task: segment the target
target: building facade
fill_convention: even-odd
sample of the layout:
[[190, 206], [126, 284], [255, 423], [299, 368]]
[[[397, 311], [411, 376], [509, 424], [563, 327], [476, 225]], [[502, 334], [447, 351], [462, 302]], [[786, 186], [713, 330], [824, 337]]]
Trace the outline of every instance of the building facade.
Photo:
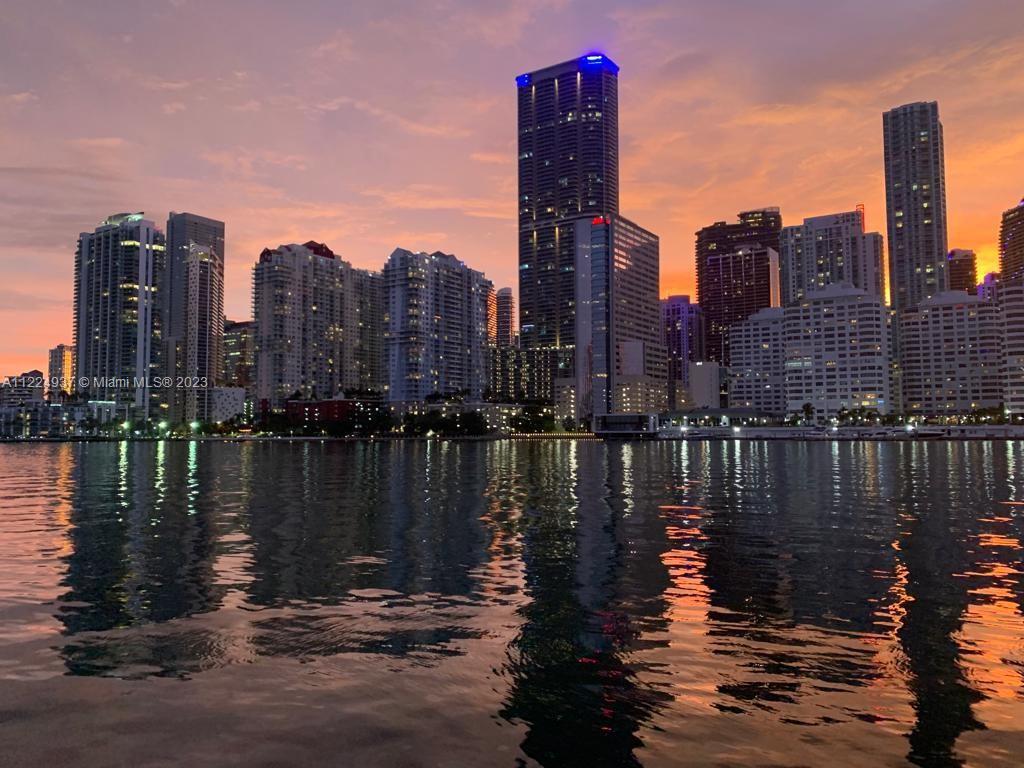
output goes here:
[[897, 107], [883, 114], [883, 131], [889, 258], [890, 300], [897, 313], [916, 306], [923, 300], [948, 290], [946, 201], [943, 133], [937, 102], [918, 102]]
[[70, 395], [74, 390], [74, 347], [67, 344], [60, 344], [48, 351], [48, 369], [47, 390], [52, 399]]
[[517, 344], [515, 299], [511, 287], [506, 287], [498, 290], [495, 297], [496, 317], [496, 347], [509, 347]]
[[489, 309], [493, 301], [493, 286], [481, 272], [471, 269], [452, 255], [438, 252], [428, 253], [395, 249], [383, 269], [384, 320], [384, 349], [387, 381], [385, 391], [389, 402], [422, 401], [431, 396], [460, 394], [469, 400], [480, 400], [488, 386]]
[[870, 294], [848, 283], [835, 283], [820, 290], [808, 292], [800, 302], [785, 308], [785, 386], [788, 414], [800, 414], [809, 403], [818, 422], [827, 422], [837, 417], [840, 412], [861, 409], [886, 414], [893, 410], [891, 376], [891, 314], [882, 297]]
[[343, 396], [347, 390], [379, 388], [379, 383], [368, 381], [364, 372], [374, 370], [375, 347], [365, 342], [382, 334], [383, 318], [374, 314], [372, 302], [367, 302], [364, 287], [372, 278], [335, 255], [326, 245], [311, 241], [301, 245], [286, 245], [263, 251], [253, 273], [253, 300], [256, 397], [264, 408], [281, 408], [289, 398], [326, 399]]
[[122, 213], [109, 216], [94, 231], [80, 234], [75, 259], [74, 313], [75, 377], [78, 391], [88, 399], [114, 401], [128, 413], [141, 418], [163, 415], [159, 407], [160, 393], [153, 390], [154, 378], [162, 371], [161, 338], [161, 310], [157, 280], [162, 273], [165, 259], [165, 238], [152, 221], [145, 219], [142, 213]]
[[865, 232], [863, 209], [807, 218], [800, 225], [784, 227], [780, 235], [781, 302], [785, 306], [801, 301], [808, 292], [820, 290], [833, 283], [847, 282], [873, 296], [884, 296], [883, 238], [879, 233]]
[[729, 330], [734, 324], [745, 320], [759, 310], [780, 305], [779, 254], [772, 248], [756, 246], [715, 252], [706, 258], [703, 269], [703, 287], [700, 304], [705, 316], [707, 335], [706, 347], [707, 357], [729, 366]]
[[254, 396], [255, 334], [255, 321], [232, 321], [224, 319], [223, 351], [224, 365], [222, 376], [225, 386], [245, 389], [247, 398], [251, 400]]
[[784, 310], [780, 307], [770, 307], [758, 311], [745, 320], [732, 326], [730, 330], [729, 408], [751, 408], [763, 413], [775, 415], [785, 415], [787, 411], [787, 401], [785, 387], [785, 356], [786, 348]]
[[949, 290], [964, 291], [968, 293], [975, 293], [978, 282], [977, 277], [976, 256], [974, 251], [965, 249], [952, 249], [947, 256], [947, 277]]
[[[657, 413], [667, 409], [667, 364], [659, 296], [659, 237], [621, 216], [611, 214], [580, 221], [576, 232], [578, 242], [589, 242], [589, 249], [580, 248], [576, 275], [590, 274], [589, 322], [578, 322], [578, 347], [577, 366], [589, 368], [589, 381], [580, 381], [576, 394], [578, 419], [615, 413]], [[587, 292], [581, 289], [577, 295], [584, 296]], [[589, 269], [583, 265], [589, 257]], [[580, 313], [585, 310], [581, 300]]]
[[615, 215], [619, 209], [618, 104], [618, 66], [605, 55], [593, 54], [517, 76], [518, 120], [519, 314], [520, 343], [523, 348], [543, 353], [534, 355], [536, 365], [545, 367], [530, 378], [533, 399], [552, 399], [557, 380], [575, 378], [576, 316], [576, 228], [572, 221], [580, 216]]
[[166, 374], [174, 379], [175, 385], [166, 391], [169, 420], [173, 423], [210, 420], [210, 390], [220, 384], [223, 367], [223, 306], [225, 243], [223, 222], [196, 214], [171, 212], [167, 224], [167, 254], [161, 285], [163, 328], [163, 358]]
[[[721, 220], [696, 232], [697, 302], [705, 308], [706, 334], [706, 358], [725, 363], [724, 348], [727, 344], [729, 323], [723, 324], [724, 318], [707, 310], [709, 306], [719, 307], [721, 303], [721, 290], [720, 275], [716, 269], [709, 269], [712, 259], [719, 267], [721, 255], [735, 252], [741, 248], [749, 250], [768, 248], [778, 253], [782, 218], [777, 206], [740, 212], [737, 222], [729, 223]], [[754, 311], [763, 307], [759, 306]]]
[[688, 407], [691, 399], [689, 393], [689, 363], [705, 359], [705, 329], [703, 311], [699, 305], [691, 301], [688, 295], [674, 295], [660, 301], [667, 360], [667, 396], [669, 409], [674, 410]]
[[1001, 284], [998, 299], [1000, 311], [999, 320], [1001, 327], [1003, 347], [1002, 376], [1004, 408], [1009, 415], [1016, 417], [1024, 416], [1024, 272], [1017, 277]]
[[900, 359], [904, 413], [926, 417], [967, 414], [1000, 405], [1003, 398], [1003, 325], [998, 302], [988, 302], [961, 291], [949, 291], [924, 299], [916, 309], [904, 312], [900, 319]]
[[1015, 279], [1024, 275], [1024, 198], [1020, 203], [1004, 212], [1002, 216], [999, 239], [1000, 259], [1000, 271], [1005, 279]]
[[977, 286], [975, 292], [981, 299], [988, 301], [996, 300], [998, 297], [998, 292], [1000, 281], [1000, 273], [996, 272], [986, 273], [983, 279]]

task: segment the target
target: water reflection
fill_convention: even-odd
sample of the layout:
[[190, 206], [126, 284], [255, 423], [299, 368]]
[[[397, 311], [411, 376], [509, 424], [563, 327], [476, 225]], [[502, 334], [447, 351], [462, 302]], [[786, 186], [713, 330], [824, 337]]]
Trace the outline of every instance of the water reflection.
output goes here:
[[[281, 658], [316, 664], [328, 681], [414, 670], [469, 702], [490, 701], [492, 723], [521, 730], [520, 758], [544, 765], [634, 765], [668, 763], [682, 746], [711, 763], [767, 757], [781, 764], [815, 761], [814, 743], [870, 743], [881, 759], [924, 766], [984, 764], [1006, 740], [1020, 743], [1024, 698], [1024, 483], [1021, 445], [1013, 443], [854, 444], [741, 442], [618, 444], [552, 441], [479, 443], [121, 443], [0, 447], [0, 619], [0, 643], [18, 667], [0, 666], [0, 676], [47, 676], [55, 659], [69, 675], [202, 677], [202, 671]], [[388, 707], [430, 720], [445, 716], [424, 699], [394, 699], [385, 687], [376, 693]]]

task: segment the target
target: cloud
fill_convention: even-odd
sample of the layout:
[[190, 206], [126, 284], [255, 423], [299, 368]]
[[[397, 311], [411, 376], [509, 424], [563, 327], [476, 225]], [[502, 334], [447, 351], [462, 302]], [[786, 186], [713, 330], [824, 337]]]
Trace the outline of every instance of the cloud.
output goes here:
[[417, 121], [377, 106], [363, 100], [345, 96], [339, 96], [317, 103], [312, 109], [321, 112], [334, 112], [346, 106], [368, 115], [385, 123], [397, 127], [403, 131], [413, 135], [451, 138], [464, 137], [469, 134], [466, 130], [446, 124]]
[[473, 152], [470, 156], [471, 159], [482, 164], [505, 165], [513, 163], [514, 158], [511, 154], [502, 152]]
[[233, 149], [201, 152], [200, 157], [208, 163], [231, 175], [248, 178], [266, 174], [273, 168], [285, 168], [297, 171], [305, 171], [308, 166], [305, 158], [299, 154], [283, 153], [272, 150], [237, 147]]
[[346, 30], [337, 30], [330, 38], [316, 47], [312, 53], [312, 57], [318, 59], [329, 59], [335, 61], [349, 61], [355, 58], [353, 37]]
[[176, 101], [163, 104], [161, 109], [164, 114], [171, 115], [186, 110], [186, 105], [182, 102]]
[[5, 101], [14, 105], [25, 105], [39, 100], [39, 97], [33, 91], [24, 91], [6, 95]]
[[193, 86], [198, 81], [186, 80], [174, 80], [151, 77], [143, 79], [141, 82], [142, 87], [148, 90], [159, 91], [169, 91], [173, 92], [185, 90]]
[[66, 300], [47, 295], [40, 295], [7, 288], [0, 288], [0, 311], [31, 312], [48, 311], [59, 308], [63, 309], [66, 305]]
[[261, 110], [262, 104], [259, 100], [251, 99], [243, 103], [229, 107], [232, 111], [239, 112], [256, 112]]
[[72, 139], [70, 143], [76, 147], [90, 150], [95, 149], [103, 150], [124, 148], [128, 142], [123, 137], [88, 137], [82, 138]]
[[458, 212], [466, 216], [476, 218], [490, 218], [510, 221], [514, 219], [514, 207], [511, 200], [481, 198], [454, 194], [446, 188], [438, 185], [420, 183], [407, 185], [397, 189], [369, 189], [364, 191], [363, 195], [381, 200], [390, 207], [407, 210], [434, 211], [445, 210]]

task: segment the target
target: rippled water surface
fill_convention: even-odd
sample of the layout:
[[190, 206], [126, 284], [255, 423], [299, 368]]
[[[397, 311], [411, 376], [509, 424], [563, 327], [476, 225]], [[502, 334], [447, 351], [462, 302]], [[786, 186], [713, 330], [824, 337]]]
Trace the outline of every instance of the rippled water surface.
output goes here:
[[1024, 764], [1024, 448], [1016, 443], [505, 442], [448, 443], [139, 443], [0, 445], [0, 765], [397, 765], [1018, 766]]

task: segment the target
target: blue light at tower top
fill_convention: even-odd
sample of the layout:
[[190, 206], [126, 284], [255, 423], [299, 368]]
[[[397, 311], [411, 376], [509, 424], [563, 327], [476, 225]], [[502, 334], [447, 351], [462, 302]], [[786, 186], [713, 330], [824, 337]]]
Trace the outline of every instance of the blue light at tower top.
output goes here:
[[618, 73], [619, 67], [607, 56], [598, 52], [593, 52], [587, 54], [580, 58], [580, 65], [586, 67], [598, 67], [606, 69], [614, 74]]
[[517, 76], [516, 79], [517, 86], [523, 87], [530, 85], [531, 81], [531, 76], [528, 72], [527, 74], [522, 74]]

